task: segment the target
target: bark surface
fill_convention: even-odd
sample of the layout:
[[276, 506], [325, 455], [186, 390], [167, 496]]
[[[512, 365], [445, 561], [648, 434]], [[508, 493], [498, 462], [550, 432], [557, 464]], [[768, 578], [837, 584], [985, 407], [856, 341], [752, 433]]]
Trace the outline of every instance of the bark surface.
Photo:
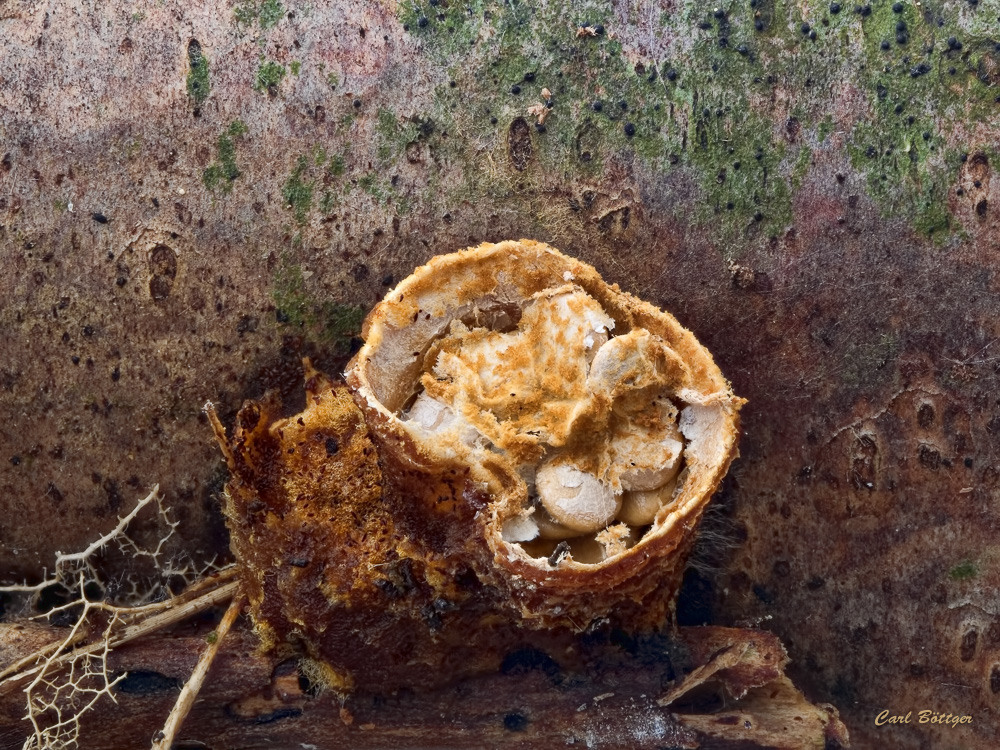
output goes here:
[[[744, 398], [742, 451], [716, 504], [680, 606], [689, 623], [760, 623], [787, 644], [792, 677], [810, 698], [837, 706], [858, 746], [991, 748], [1000, 744], [1000, 626], [997, 492], [1000, 482], [998, 373], [996, 117], [1000, 62], [993, 2], [853, 3], [765, 1], [708, 7], [696, 2], [336, 2], [139, 3], [54, 0], [0, 4], [0, 578], [37, 580], [58, 551], [82, 550], [157, 481], [183, 524], [171, 552], [207, 559], [227, 552], [217, 497], [226, 475], [200, 407], [211, 398], [228, 424], [244, 399], [278, 388], [294, 412], [301, 408], [301, 356], [334, 373], [350, 355], [362, 316], [391, 286], [433, 255], [485, 241], [531, 236], [594, 264], [607, 280], [670, 311], [697, 335]], [[974, 717], [960, 727], [916, 723], [922, 709]], [[545, 87], [553, 104], [541, 128], [529, 110]], [[914, 717], [909, 724], [874, 725], [885, 710]], [[126, 571], [133, 563], [109, 556], [108, 570]]]

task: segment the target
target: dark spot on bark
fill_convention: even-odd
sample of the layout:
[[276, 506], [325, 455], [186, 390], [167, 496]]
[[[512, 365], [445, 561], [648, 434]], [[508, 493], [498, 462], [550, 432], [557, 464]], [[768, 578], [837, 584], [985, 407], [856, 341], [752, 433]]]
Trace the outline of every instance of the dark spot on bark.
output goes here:
[[500, 669], [501, 673], [508, 676], [524, 675], [534, 671], [540, 671], [552, 679], [561, 673], [561, 669], [557, 662], [544, 652], [535, 648], [525, 647], [509, 653], [503, 658]]
[[140, 695], [147, 695], [162, 692], [180, 691], [182, 685], [179, 679], [170, 677], [154, 671], [140, 670], [130, 670], [124, 678], [116, 684], [116, 690], [125, 694]]
[[506, 730], [514, 732], [521, 732], [526, 730], [528, 725], [528, 718], [518, 712], [505, 715], [503, 722]]
[[918, 410], [917, 419], [919, 426], [923, 428], [926, 428], [933, 424], [935, 416], [934, 408], [931, 404], [925, 403], [920, 406]]
[[976, 214], [980, 217], [984, 217], [988, 210], [988, 203], [987, 199], [982, 199], [977, 202], [975, 210], [976, 210]]
[[814, 576], [807, 582], [806, 587], [811, 591], [816, 591], [822, 588], [826, 583], [825, 579], [819, 576]]
[[363, 264], [359, 264], [352, 269], [351, 274], [355, 282], [360, 282], [367, 278], [369, 274], [369, 270], [367, 266]]
[[939, 466], [942, 462], [940, 452], [933, 447], [927, 444], [922, 444], [919, 449], [918, 454], [919, 463], [926, 468], [933, 470], [937, 470]]
[[118, 382], [120, 379], [120, 369], [117, 367], [112, 371], [111, 378], [113, 382]]
[[786, 120], [785, 129], [789, 141], [795, 142], [801, 129], [801, 125], [798, 119], [794, 117], [791, 117]]
[[993, 665], [991, 671], [989, 684], [991, 692], [995, 695], [1000, 693], [1000, 665]]
[[92, 214], [92, 219], [96, 222], [101, 224], [105, 224], [109, 221], [107, 217], [101, 212], [96, 212]]
[[53, 483], [49, 483], [46, 491], [45, 496], [52, 500], [52, 502], [58, 505], [62, 503], [64, 499], [64, 496], [57, 486]]
[[289, 559], [289, 563], [292, 567], [301, 568], [305, 568], [309, 563], [308, 559], [299, 557]]
[[339, 451], [339, 445], [337, 439], [332, 437], [328, 437], [325, 441], [325, 449], [328, 456], [331, 456], [335, 454]]
[[963, 635], [960, 647], [960, 657], [962, 661], [967, 662], [972, 660], [975, 655], [978, 639], [978, 633], [976, 629], [972, 628]]
[[116, 482], [109, 478], [107, 478], [102, 481], [101, 485], [107, 497], [107, 501], [108, 507], [113, 513], [117, 513], [122, 505], [123, 499], [121, 495]]
[[236, 326], [237, 333], [241, 336], [245, 333], [252, 333], [256, 331], [258, 326], [259, 320], [255, 316], [245, 315], [241, 317]]
[[166, 245], [158, 244], [152, 250], [150, 257], [150, 267], [151, 277], [149, 285], [149, 292], [153, 300], [158, 301], [166, 299], [170, 294], [177, 270], [177, 262], [175, 252]]
[[768, 606], [773, 605], [775, 600], [773, 594], [762, 586], [758, 585], [754, 585], [752, 589], [753, 593], [761, 602]]
[[790, 564], [785, 560], [779, 560], [774, 563], [773, 569], [776, 576], [784, 578], [790, 574]]
[[512, 166], [519, 171], [523, 171], [528, 165], [532, 156], [532, 148], [530, 130], [525, 118], [519, 117], [510, 124], [508, 135], [508, 152]]

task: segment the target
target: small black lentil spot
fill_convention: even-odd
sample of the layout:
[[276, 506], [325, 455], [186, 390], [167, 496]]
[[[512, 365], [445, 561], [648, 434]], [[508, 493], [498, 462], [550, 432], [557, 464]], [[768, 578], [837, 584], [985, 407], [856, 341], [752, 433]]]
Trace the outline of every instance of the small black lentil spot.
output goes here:
[[116, 367], [112, 372], [111, 376], [112, 382], [118, 382], [120, 379], [120, 369]]
[[699, 28], [703, 30], [707, 30], [712, 28], [712, 26], [711, 22], [707, 21], [703, 21], [698, 24]]
[[759, 211], [758, 211], [754, 213], [753, 220], [756, 222], [760, 222], [763, 218], [763, 214]]
[[541, 123], [536, 123], [535, 126], [537, 132], [540, 133], [545, 133], [547, 129], [545, 125]]
[[635, 135], [636, 129], [633, 123], [629, 122], [624, 125], [624, 131], [626, 136], [631, 137]]
[[289, 560], [289, 564], [293, 567], [302, 568], [307, 567], [309, 563], [308, 559], [304, 558], [293, 558]]
[[535, 73], [533, 72], [528, 72], [524, 74], [523, 80], [526, 82], [533, 82], [535, 79]]
[[418, 20], [418, 25], [420, 28], [424, 28], [428, 25], [429, 21], [427, 17], [425, 16], [421, 16]]
[[964, 163], [967, 162], [969, 156], [967, 152], [963, 152], [960, 156], [960, 161]]
[[894, 110], [896, 114], [900, 114], [902, 113], [904, 108], [902, 103], [900, 103], [895, 106]]
[[982, 217], [985, 216], [988, 210], [988, 201], [985, 199], [981, 199], [977, 204], [975, 209], [978, 216]]
[[20, 457], [16, 455], [12, 456], [10, 460], [12, 465], [16, 466], [20, 465], [21, 461]]
[[754, 26], [755, 26], [755, 30], [759, 32], [764, 30], [764, 24], [761, 20], [756, 20]]
[[884, 40], [880, 43], [880, 47], [882, 50], [886, 50], [890, 49], [891, 44], [888, 40]]
[[74, 355], [71, 357], [71, 361], [74, 365], [78, 365], [80, 361], [80, 357], [75, 355]]
[[803, 21], [800, 28], [802, 35], [808, 35], [811, 29], [810, 24]]
[[515, 84], [511, 87], [510, 92], [510, 93], [515, 95], [520, 94], [521, 90], [520, 86]]
[[906, 31], [907, 26], [905, 21], [900, 20], [896, 24], [895, 28], [897, 32], [902, 31]]
[[965, 195], [964, 194], [964, 189], [961, 188], [957, 188], [956, 191], [956, 195], [961, 196]]
[[605, 27], [601, 24], [598, 24], [595, 28], [595, 32], [599, 35], [603, 35], [605, 31]]
[[667, 70], [666, 75], [667, 79], [672, 82], [678, 78], [678, 72], [672, 68]]
[[325, 447], [327, 455], [330, 456], [335, 455], [339, 450], [339, 445], [337, 440], [333, 437], [328, 437], [325, 441]]
[[496, 117], [494, 116], [490, 118], [490, 124], [495, 125], [496, 125], [498, 121]]
[[116, 278], [116, 282], [115, 282], [118, 287], [123, 287], [127, 284], [127, 280], [124, 276], [120, 276]]
[[980, 180], [974, 180], [973, 185], [974, 183], [974, 187], [978, 188], [982, 187], [982, 184]]
[[897, 14], [902, 13], [903, 9], [903, 3], [897, 2], [892, 5], [892, 11]]
[[361, 107], [362, 103], [360, 99], [356, 97], [353, 101], [353, 105], [356, 109]]
[[814, 29], [808, 34], [808, 38], [814, 42], [817, 38], [817, 33]]
[[957, 71], [955, 67], [949, 67], [948, 70], [949, 75], [955, 75]]
[[912, 125], [915, 121], [915, 116], [911, 115], [906, 118], [906, 120], [907, 124]]
[[628, 105], [626, 101], [623, 100], [618, 103], [619, 108], [623, 111], [627, 111], [628, 107]]
[[922, 134], [922, 138], [926, 141], [930, 140], [932, 134], [928, 131], [924, 131]]
[[836, 2], [832, 2], [829, 7], [830, 13], [836, 15], [841, 11], [841, 5]]
[[903, 45], [908, 43], [908, 35], [904, 32], [898, 32], [896, 35], [896, 40], [899, 45]]
[[745, 44], [740, 44], [736, 49], [739, 54], [743, 56], [749, 56], [749, 51]]
[[947, 39], [946, 42], [949, 50], [958, 50], [962, 49], [963, 45], [956, 37], [952, 36]]
[[599, 112], [603, 110], [603, 105], [602, 101], [598, 100], [593, 102], [592, 107], [593, 111]]
[[726, 14], [725, 10], [721, 8], [716, 8], [713, 14], [716, 19], [721, 19], [725, 18]]
[[505, 716], [503, 721], [505, 729], [512, 732], [521, 732], [527, 730], [528, 719], [520, 713], [510, 713]]
[[88, 337], [93, 335], [94, 331], [93, 327], [89, 325], [85, 325], [83, 328], [83, 335]]
[[96, 223], [104, 224], [108, 223], [108, 219], [103, 213], [99, 212], [92, 213], [92, 218]]

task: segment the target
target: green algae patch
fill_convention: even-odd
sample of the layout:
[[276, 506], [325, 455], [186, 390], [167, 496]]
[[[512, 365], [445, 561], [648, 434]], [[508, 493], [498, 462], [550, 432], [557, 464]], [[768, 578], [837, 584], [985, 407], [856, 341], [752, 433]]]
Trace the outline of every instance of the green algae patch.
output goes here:
[[209, 165], [203, 172], [203, 183], [210, 192], [218, 190], [225, 194], [231, 192], [234, 181], [241, 175], [236, 162], [236, 146], [235, 141], [244, 135], [247, 131], [247, 125], [240, 120], [235, 120], [230, 124], [225, 132], [220, 135], [217, 141], [217, 150], [218, 160]]
[[366, 312], [365, 307], [329, 301], [318, 301], [309, 294], [305, 275], [300, 266], [293, 261], [289, 254], [284, 253], [273, 281], [272, 296], [275, 307], [275, 316], [278, 324], [299, 329], [309, 338], [325, 345], [338, 354], [349, 353], [352, 339], [359, 335]]
[[285, 15], [285, 7], [277, 0], [265, 0], [259, 3], [249, 0], [243, 0], [235, 5], [233, 9], [233, 17], [239, 27], [247, 28], [256, 24], [263, 30], [268, 30], [276, 26]]
[[301, 267], [291, 261], [287, 255], [283, 255], [274, 279], [272, 298], [276, 307], [276, 317], [279, 323], [299, 328], [304, 327], [310, 315], [310, 309], [309, 300], [305, 290], [305, 280]]
[[296, 221], [300, 224], [305, 223], [308, 214], [312, 206], [314, 182], [306, 179], [306, 173], [309, 166], [309, 159], [305, 156], [300, 156], [294, 169], [282, 188], [282, 196], [287, 206], [292, 210]]
[[979, 571], [977, 566], [971, 561], [967, 560], [961, 562], [950, 569], [948, 575], [951, 580], [956, 581], [963, 581], [970, 580], [978, 576]]
[[266, 91], [269, 95], [274, 96], [277, 94], [277, 88], [286, 74], [285, 67], [274, 61], [262, 61], [254, 77], [253, 88], [256, 91]]
[[210, 92], [209, 69], [209, 63], [202, 50], [200, 43], [196, 40], [190, 40], [188, 47], [188, 53], [189, 69], [186, 80], [186, 88], [188, 95], [194, 103], [195, 108], [200, 107], [207, 98]]

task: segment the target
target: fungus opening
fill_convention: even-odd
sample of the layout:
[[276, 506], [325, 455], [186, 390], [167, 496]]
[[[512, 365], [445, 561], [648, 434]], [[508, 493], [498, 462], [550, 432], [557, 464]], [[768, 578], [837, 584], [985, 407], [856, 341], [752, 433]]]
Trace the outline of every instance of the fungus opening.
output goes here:
[[[706, 349], [669, 314], [606, 283], [594, 268], [540, 243], [524, 240], [485, 245], [434, 258], [400, 283], [369, 316], [362, 331], [365, 341], [345, 375], [387, 468], [393, 492], [406, 494], [411, 507], [435, 524], [450, 512], [483, 543], [482, 574], [499, 576], [524, 599], [524, 611], [533, 613], [564, 606], [533, 599], [535, 592], [610, 586], [637, 601], [655, 589], [667, 600], [703, 510], [736, 453], [738, 413], [741, 404]], [[601, 567], [601, 578], [580, 578], [579, 573]]]

